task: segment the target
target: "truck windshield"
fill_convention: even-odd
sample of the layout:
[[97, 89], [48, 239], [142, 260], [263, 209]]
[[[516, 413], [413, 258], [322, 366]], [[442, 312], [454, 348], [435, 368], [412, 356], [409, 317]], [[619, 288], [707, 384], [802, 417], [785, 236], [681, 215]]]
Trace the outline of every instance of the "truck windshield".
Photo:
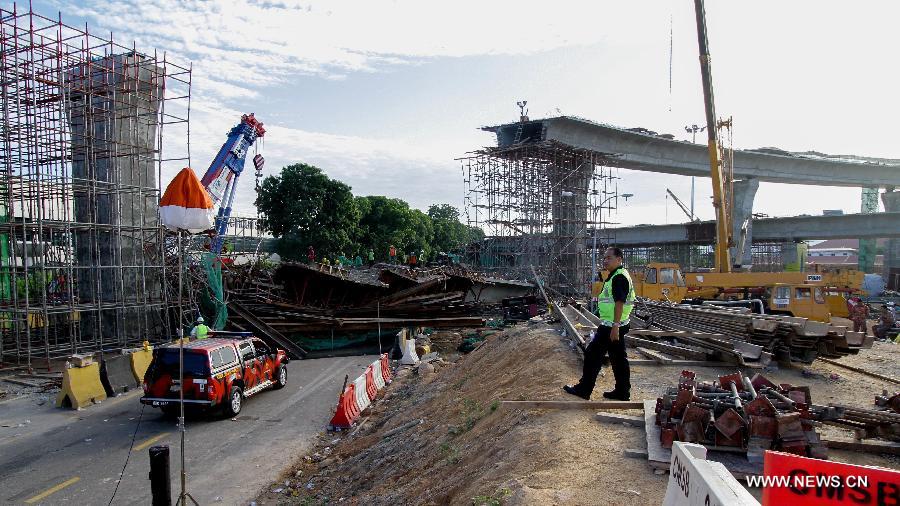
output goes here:
[[[209, 365], [207, 356], [205, 352], [194, 350], [184, 350], [184, 376], [209, 376]], [[157, 349], [155, 358], [156, 368], [159, 372], [165, 372], [170, 374], [177, 375], [179, 368], [179, 350], [176, 348]]]

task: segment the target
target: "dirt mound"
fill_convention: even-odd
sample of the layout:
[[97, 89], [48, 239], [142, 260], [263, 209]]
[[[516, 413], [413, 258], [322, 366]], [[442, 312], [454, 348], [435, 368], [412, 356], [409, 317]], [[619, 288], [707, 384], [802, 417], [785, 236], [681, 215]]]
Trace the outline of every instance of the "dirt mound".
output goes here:
[[[578, 378], [582, 360], [555, 328], [542, 324], [522, 324], [489, 337], [484, 345], [454, 363], [436, 363], [436, 373], [409, 370], [386, 390], [359, 431], [324, 436], [316, 454], [307, 457], [259, 498], [259, 504], [346, 502], [353, 504], [660, 504], [667, 477], [653, 475], [645, 461], [622, 458], [623, 448], [643, 448], [643, 431], [598, 423], [587, 411], [527, 411], [503, 408], [499, 400], [571, 400], [559, 387]], [[601, 378], [599, 389], [611, 386], [611, 378]]]

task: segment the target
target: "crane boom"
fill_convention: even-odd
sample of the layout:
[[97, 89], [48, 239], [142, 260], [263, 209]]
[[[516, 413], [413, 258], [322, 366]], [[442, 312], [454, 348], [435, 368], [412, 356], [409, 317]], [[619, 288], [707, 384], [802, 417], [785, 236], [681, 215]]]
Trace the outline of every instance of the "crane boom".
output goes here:
[[674, 200], [681, 209], [689, 219], [691, 222], [698, 221], [687, 207], [671, 190], [667, 188], [666, 191]]
[[725, 200], [725, 187], [724, 174], [719, 159], [718, 140], [710, 59], [706, 26], [704, 0], [694, 0], [698, 35], [699, 54], [707, 125], [709, 158], [713, 190], [713, 200], [716, 216], [716, 232], [715, 265], [717, 272], [731, 272], [731, 262], [729, 256], [730, 236], [731, 232], [730, 219]]
[[[256, 120], [254, 114], [243, 115], [240, 123], [231, 129], [225, 142], [219, 151], [201, 180], [202, 184], [210, 196], [214, 204], [220, 206], [215, 221], [215, 235], [210, 246], [210, 251], [218, 256], [221, 252], [225, 236], [239, 177], [243, 171], [246, 158], [249, 150], [257, 139], [265, 135], [265, 130], [262, 123]], [[264, 162], [262, 155], [256, 155], [253, 160], [258, 170]]]

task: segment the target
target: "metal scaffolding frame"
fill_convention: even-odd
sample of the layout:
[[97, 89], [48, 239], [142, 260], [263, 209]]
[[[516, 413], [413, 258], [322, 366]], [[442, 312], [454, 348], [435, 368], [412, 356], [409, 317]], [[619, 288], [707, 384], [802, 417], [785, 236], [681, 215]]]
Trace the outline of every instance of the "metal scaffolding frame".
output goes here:
[[[465, 186], [465, 210], [468, 224], [485, 230], [485, 240], [468, 248], [467, 260], [482, 269], [521, 279], [531, 279], [531, 265], [545, 276], [548, 288], [565, 295], [583, 295], [589, 293], [592, 270], [591, 261], [595, 243], [598, 250], [611, 242], [607, 227], [615, 223], [609, 219], [618, 202], [617, 171], [605, 165], [607, 159], [603, 154], [585, 150], [578, 150], [550, 141], [517, 144], [507, 148], [487, 147], [460, 159]], [[603, 253], [597, 253], [598, 262]]]
[[[684, 272], [697, 272], [708, 271], [714, 268], [714, 243], [699, 242], [697, 243], [662, 243], [651, 245], [627, 247], [623, 249], [625, 262], [630, 268], [639, 269], [651, 262], [669, 262], [679, 264]], [[752, 244], [751, 248], [753, 263], [752, 270], [758, 272], [782, 272], [785, 268], [784, 252], [787, 247], [793, 246], [793, 242], [757, 242]]]
[[[147, 54], [103, 36], [64, 24], [60, 14], [55, 20], [13, 5], [12, 10], [0, 9], [0, 170], [0, 367], [5, 363], [32, 365], [34, 359], [43, 359], [49, 369], [51, 359], [88, 351], [136, 345], [145, 340], [158, 341], [172, 336], [174, 315], [169, 312], [165, 234], [157, 218], [163, 169], [190, 165], [189, 134], [191, 67], [171, 63], [164, 54]], [[163, 130], [174, 140], [164, 143]]]

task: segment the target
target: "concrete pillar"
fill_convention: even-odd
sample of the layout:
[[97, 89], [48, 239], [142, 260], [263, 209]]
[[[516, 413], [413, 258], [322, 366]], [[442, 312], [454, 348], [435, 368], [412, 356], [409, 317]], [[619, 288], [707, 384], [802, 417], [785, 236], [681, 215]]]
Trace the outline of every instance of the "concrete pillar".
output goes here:
[[806, 270], [806, 266], [808, 262], [808, 245], [804, 242], [796, 242], [794, 243], [784, 243], [782, 246], [782, 261], [785, 272], [802, 272]]
[[[875, 273], [876, 239], [862, 239], [859, 241], [858, 256], [858, 269], [866, 273]], [[861, 213], [866, 214], [873, 214], [878, 212], [878, 201], [879, 187], [863, 187], [861, 193]]]
[[[897, 290], [900, 286], [900, 239], [892, 238], [888, 240], [885, 250], [882, 274], [888, 289]], [[887, 191], [881, 195], [881, 197], [886, 212], [900, 212], [900, 191]]]
[[734, 245], [730, 250], [730, 255], [733, 265], [749, 268], [752, 264], [752, 222], [753, 204], [759, 185], [759, 180], [752, 178], [733, 182], [732, 221], [732, 230]]
[[[66, 76], [69, 96], [68, 121], [71, 132], [75, 244], [75, 280], [79, 302], [87, 307], [81, 315], [82, 339], [91, 340], [101, 337], [104, 345], [124, 344], [126, 338], [142, 340], [148, 319], [144, 303], [162, 300], [162, 272], [158, 269], [147, 269], [147, 265], [160, 265], [163, 261], [153, 249], [160, 240], [157, 215], [156, 174], [157, 118], [162, 90], [161, 69], [146, 64], [143, 56], [131, 53], [99, 59], [70, 70]], [[149, 319], [159, 323], [163, 317], [158, 315]]]
[[589, 158], [573, 155], [570, 159], [564, 160], [549, 169], [552, 198], [551, 208], [553, 227], [552, 233], [553, 239], [550, 273], [551, 284], [562, 293], [572, 295], [585, 294], [589, 287], [588, 277], [590, 272], [589, 259], [586, 251], [587, 241], [587, 229], [588, 195], [589, 183], [595, 166]]

